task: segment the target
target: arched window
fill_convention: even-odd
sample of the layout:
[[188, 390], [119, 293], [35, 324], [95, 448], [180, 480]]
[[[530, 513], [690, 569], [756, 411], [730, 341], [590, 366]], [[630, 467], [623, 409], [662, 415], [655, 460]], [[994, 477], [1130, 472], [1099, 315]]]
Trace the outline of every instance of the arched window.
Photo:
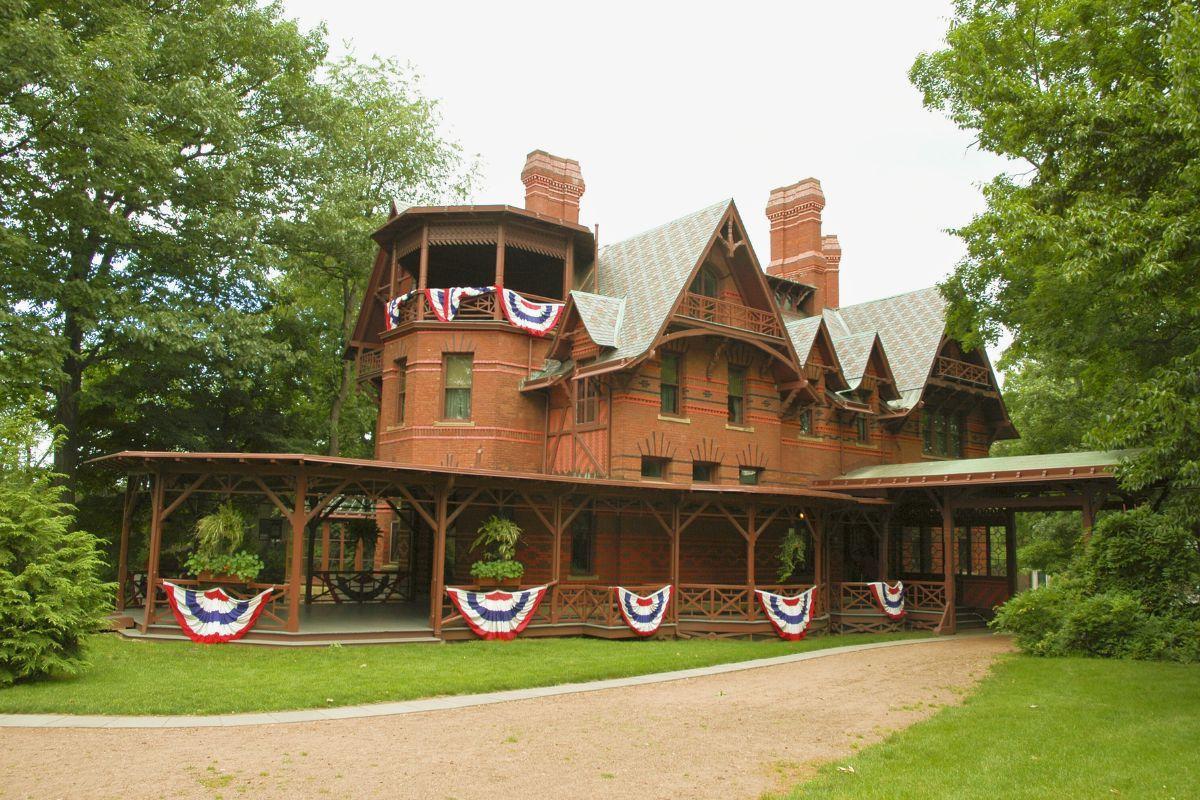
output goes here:
[[717, 298], [718, 280], [715, 270], [708, 266], [703, 266], [691, 284], [690, 291], [693, 293], [712, 298]]

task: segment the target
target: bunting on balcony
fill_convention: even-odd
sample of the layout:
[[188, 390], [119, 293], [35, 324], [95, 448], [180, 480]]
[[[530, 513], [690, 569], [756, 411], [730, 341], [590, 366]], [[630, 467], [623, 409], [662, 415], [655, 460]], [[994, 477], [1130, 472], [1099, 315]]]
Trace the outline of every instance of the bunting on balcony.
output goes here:
[[386, 330], [390, 330], [398, 326], [401, 321], [401, 309], [405, 303], [409, 301], [416, 293], [415, 289], [393, 298], [388, 301], [385, 306], [386, 314], [385, 324]]
[[201, 643], [217, 643], [233, 641], [242, 637], [253, 627], [270, 599], [273, 589], [267, 589], [250, 599], [240, 600], [230, 597], [219, 587], [206, 590], [194, 590], [181, 587], [164, 580], [162, 585], [175, 618], [186, 635], [193, 641]]
[[618, 607], [622, 616], [629, 627], [640, 636], [650, 636], [657, 632], [663, 621], [672, 596], [672, 585], [667, 585], [647, 596], [642, 596], [619, 586], [613, 587], [617, 595]]
[[792, 597], [772, 593], [761, 590], [755, 591], [768, 619], [781, 638], [792, 641], [804, 639], [811, 620], [813, 609], [814, 587]]
[[877, 604], [886, 616], [892, 620], [898, 620], [904, 617], [906, 613], [904, 609], [904, 586], [902, 581], [897, 581], [893, 586], [889, 586], [884, 582], [872, 582], [868, 584], [872, 594]]
[[501, 297], [504, 314], [511, 324], [536, 337], [544, 337], [556, 326], [564, 307], [564, 303], [530, 301], [510, 290], [501, 289]]
[[496, 291], [496, 286], [480, 286], [478, 287], [453, 287], [445, 289], [426, 289], [426, 295], [430, 306], [437, 319], [444, 322], [453, 321], [457, 315], [462, 300]]
[[487, 592], [445, 587], [449, 597], [472, 631], [481, 638], [511, 640], [528, 625], [547, 591], [548, 585], [510, 593], [498, 590]]

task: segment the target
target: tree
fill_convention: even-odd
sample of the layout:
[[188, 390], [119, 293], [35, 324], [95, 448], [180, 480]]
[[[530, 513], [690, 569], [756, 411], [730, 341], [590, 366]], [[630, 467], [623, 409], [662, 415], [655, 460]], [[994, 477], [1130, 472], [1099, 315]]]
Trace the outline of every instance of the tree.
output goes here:
[[[973, 345], [1010, 330], [1014, 340], [1004, 364], [1036, 363], [1039, 375], [1056, 377], [1093, 406], [1086, 419], [1086, 443], [1093, 446], [1146, 448], [1122, 469], [1123, 482], [1132, 490], [1160, 489], [1193, 523], [1200, 518], [1200, 431], [1197, 378], [1200, 373], [1200, 11], [1194, 4], [1167, 0], [958, 0], [944, 49], [918, 57], [911, 74], [928, 107], [943, 110], [958, 124], [977, 133], [979, 146], [1027, 165], [1024, 175], [1001, 175], [984, 187], [987, 210], [957, 232], [967, 244], [967, 255], [944, 286], [953, 333]], [[1040, 395], [1053, 401], [1054, 381], [1046, 379]]]
[[[79, 0], [72, 2], [0, 1], [0, 215], [0, 348], [7, 354], [3, 382], [8, 397], [37, 395], [46, 417], [63, 431], [54, 455], [55, 468], [72, 486], [89, 428], [82, 424], [92, 388], [163, 382], [139, 357], [163, 351], [183, 359], [206, 347], [218, 349], [254, 328], [265, 309], [263, 286], [273, 262], [261, 236], [269, 220], [294, 206], [298, 147], [313, 108], [313, 76], [326, 54], [322, 31], [304, 34], [282, 16], [281, 6], [245, 0], [193, 0], [187, 3]], [[113, 399], [92, 393], [95, 407], [129, 416], [131, 399], [162, 407], [178, 401], [120, 393]], [[206, 383], [205, 364], [194, 364], [193, 386]], [[254, 345], [252, 358], [262, 358], [271, 347]]]
[[72, 507], [60, 500], [63, 490], [40, 462], [48, 434], [27, 409], [21, 413], [0, 415], [0, 686], [45, 675], [77, 673], [84, 664], [84, 636], [99, 629], [115, 586], [101, 582], [97, 575], [102, 567], [95, 536], [73, 528]]
[[308, 376], [313, 390], [307, 399], [308, 413], [322, 418], [324, 447], [331, 456], [341, 454], [347, 433], [362, 456], [372, 454], [366, 436], [372, 432], [377, 408], [374, 400], [355, 393], [354, 364], [344, 359], [377, 248], [369, 235], [386, 220], [390, 206], [440, 202], [467, 196], [475, 166], [464, 163], [459, 147], [442, 137], [436, 103], [422, 96], [412, 71], [392, 60], [377, 58], [364, 63], [348, 56], [328, 67], [321, 83], [327, 91], [324, 107], [314, 126], [306, 192], [296, 216], [282, 221], [278, 235], [285, 255], [282, 312], [304, 320], [308, 345]]

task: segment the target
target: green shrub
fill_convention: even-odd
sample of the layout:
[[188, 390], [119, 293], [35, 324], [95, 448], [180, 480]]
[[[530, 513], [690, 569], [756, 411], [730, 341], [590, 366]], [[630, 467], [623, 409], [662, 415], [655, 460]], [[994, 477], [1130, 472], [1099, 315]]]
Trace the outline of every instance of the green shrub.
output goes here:
[[1121, 592], [1109, 592], [1103, 594], [1077, 598], [1075, 602], [1065, 605], [1062, 623], [1056, 637], [1056, 654], [1083, 655], [1116, 658], [1132, 656], [1135, 640], [1150, 633], [1150, 621], [1135, 597]]
[[507, 560], [496, 560], [492, 561], [475, 561], [470, 568], [470, 574], [479, 581], [517, 579], [521, 578], [524, 573], [524, 565], [517, 561]]
[[1050, 586], [1020, 593], [998, 608], [991, 625], [994, 629], [1013, 635], [1018, 647], [1027, 652], [1042, 655], [1059, 655], [1060, 642], [1058, 636], [1068, 609], [1081, 598], [1077, 586], [1067, 579], [1061, 579]]
[[0, 685], [51, 675], [78, 674], [86, 665], [83, 655], [84, 637], [100, 628], [115, 592], [115, 585], [102, 582], [98, 576], [103, 566], [98, 539], [89, 533], [74, 529], [74, 507], [61, 501], [62, 491], [51, 472], [43, 468], [34, 456], [45, 443], [33, 416], [22, 412], [0, 417]]

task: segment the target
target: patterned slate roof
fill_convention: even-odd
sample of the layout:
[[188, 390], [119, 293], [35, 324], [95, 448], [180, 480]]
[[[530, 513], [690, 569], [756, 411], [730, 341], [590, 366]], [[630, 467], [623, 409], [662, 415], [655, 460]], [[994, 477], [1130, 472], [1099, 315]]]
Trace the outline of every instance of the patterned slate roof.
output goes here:
[[874, 330], [831, 339], [842, 368], [843, 374], [851, 390], [857, 388], [865, 372], [877, 335]]
[[598, 294], [610, 300], [624, 299], [624, 308], [615, 348], [597, 359], [597, 363], [640, 356], [649, 348], [676, 299], [685, 287], [685, 283], [704, 252], [732, 200], [723, 200], [686, 216], [602, 248], [598, 260], [599, 279]]
[[[824, 317], [835, 340], [859, 334], [875, 333], [879, 335], [899, 392], [902, 396], [901, 407], [910, 407], [917, 400], [930, 372], [945, 330], [945, 302], [936, 286], [900, 295], [824, 311]], [[848, 374], [852, 371], [842, 362]]]
[[585, 328], [593, 342], [603, 347], [617, 347], [625, 303], [625, 299], [611, 297], [580, 291], [572, 291], [571, 296]]
[[798, 356], [802, 361], [807, 358], [813, 346], [822, 318], [818, 316], [795, 318], [784, 315], [784, 326]]

